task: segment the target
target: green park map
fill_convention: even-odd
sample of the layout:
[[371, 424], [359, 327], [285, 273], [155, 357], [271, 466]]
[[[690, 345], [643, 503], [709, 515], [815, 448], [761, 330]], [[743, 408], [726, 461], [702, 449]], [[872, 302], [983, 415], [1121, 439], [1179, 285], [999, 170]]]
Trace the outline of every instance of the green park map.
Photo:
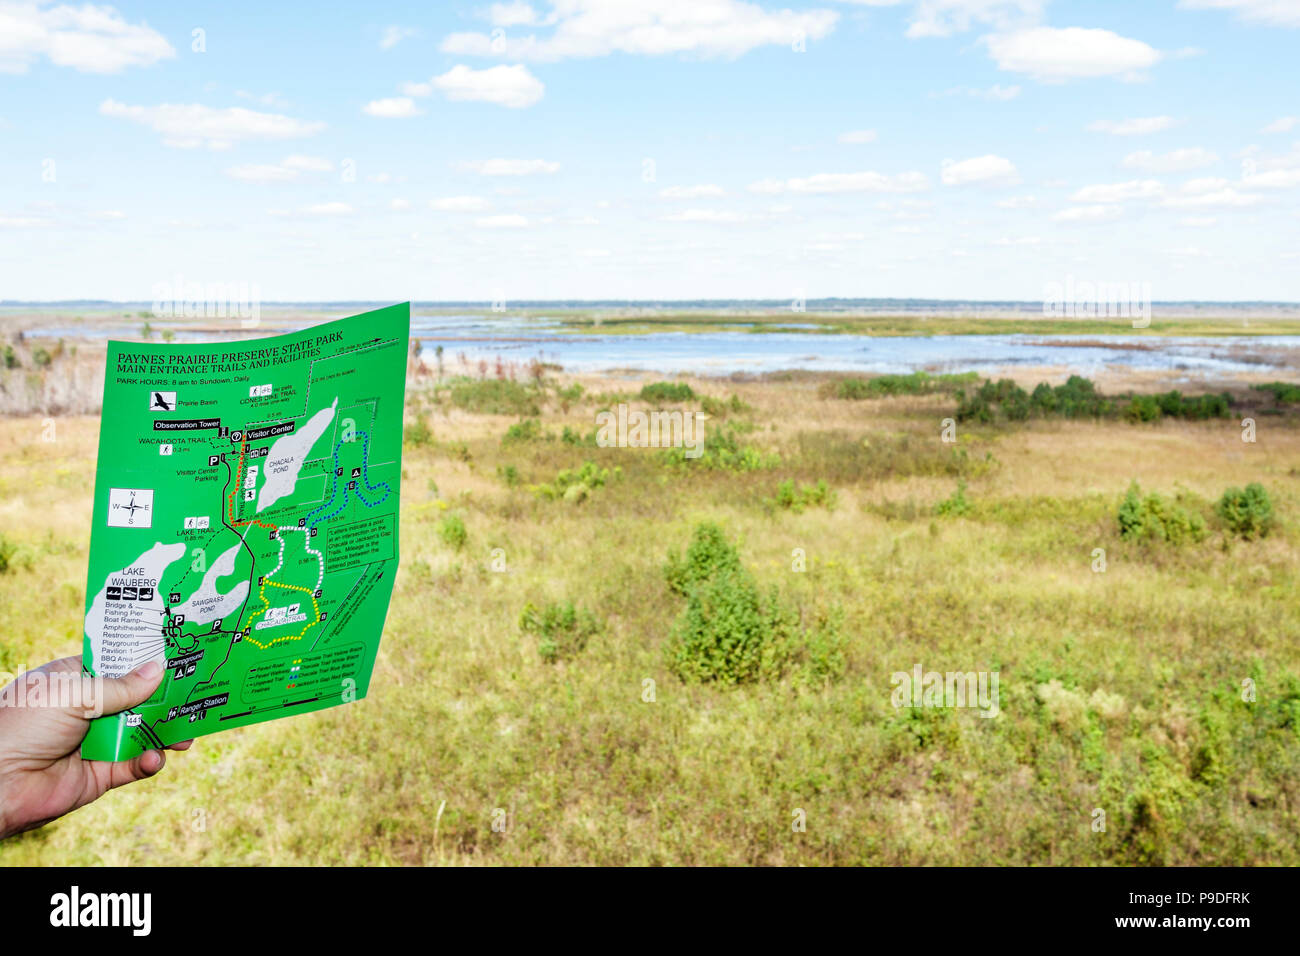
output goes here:
[[86, 759], [120, 760], [197, 736], [350, 702], [366, 695], [391, 595], [397, 563], [403, 403], [410, 323], [409, 303], [266, 338], [217, 344], [108, 343], [87, 587], [83, 664], [89, 674], [118, 677], [154, 660], [164, 667], [164, 678], [154, 696], [135, 709], [94, 720], [81, 748]]

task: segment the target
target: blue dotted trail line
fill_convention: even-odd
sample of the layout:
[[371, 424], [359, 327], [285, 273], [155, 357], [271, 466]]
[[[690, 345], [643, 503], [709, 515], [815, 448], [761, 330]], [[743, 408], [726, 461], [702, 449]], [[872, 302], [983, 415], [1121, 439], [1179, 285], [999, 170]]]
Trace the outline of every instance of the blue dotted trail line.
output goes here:
[[348, 503], [349, 493], [354, 494], [369, 509], [383, 503], [392, 492], [391, 486], [385, 481], [372, 486], [368, 479], [368, 463], [369, 437], [367, 431], [357, 430], [362, 439], [362, 457], [361, 480], [367, 492], [373, 493], [384, 490], [383, 496], [373, 501], [368, 500], [359, 489], [349, 489], [345, 483], [343, 489], [343, 502], [338, 508], [316, 521], [316, 516], [333, 505], [338, 495], [339, 479], [339, 470], [338, 456], [342, 441], [335, 444], [333, 452], [333, 468], [331, 472], [331, 495], [328, 501], [308, 515], [306, 520], [308, 528], [314, 528], [320, 523], [331, 519], [344, 511]]

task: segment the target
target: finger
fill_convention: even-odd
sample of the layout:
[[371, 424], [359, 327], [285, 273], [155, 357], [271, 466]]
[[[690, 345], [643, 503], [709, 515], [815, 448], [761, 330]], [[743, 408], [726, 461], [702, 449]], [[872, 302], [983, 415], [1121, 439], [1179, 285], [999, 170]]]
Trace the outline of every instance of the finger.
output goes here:
[[166, 749], [174, 751], [186, 751], [193, 745], [194, 741], [193, 739], [182, 741], [168, 745]]
[[99, 699], [104, 714], [114, 714], [139, 705], [149, 698], [159, 685], [163, 673], [160, 665], [155, 661], [151, 661], [120, 678], [97, 678], [100, 695]]
[[166, 760], [164, 753], [159, 750], [148, 750], [143, 754], [128, 761], [123, 761], [110, 764], [109, 789], [120, 787], [129, 783], [148, 778], [158, 773], [164, 767]]

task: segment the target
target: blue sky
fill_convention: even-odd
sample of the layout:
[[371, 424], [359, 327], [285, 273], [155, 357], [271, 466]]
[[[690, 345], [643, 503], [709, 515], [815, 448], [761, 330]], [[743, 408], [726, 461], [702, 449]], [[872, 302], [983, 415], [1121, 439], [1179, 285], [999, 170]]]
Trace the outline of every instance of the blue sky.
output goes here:
[[355, 5], [231, 3], [85, 5], [0, 1], [0, 299], [107, 298], [150, 302], [160, 281], [250, 282], [265, 300], [332, 300], [893, 296], [1040, 299], [1054, 281], [1149, 282], [1154, 299], [1300, 300], [1300, 0], [1179, 0], [1074, 3], [1033, 0], [839, 0], [781, 5], [760, 0], [617, 0]]

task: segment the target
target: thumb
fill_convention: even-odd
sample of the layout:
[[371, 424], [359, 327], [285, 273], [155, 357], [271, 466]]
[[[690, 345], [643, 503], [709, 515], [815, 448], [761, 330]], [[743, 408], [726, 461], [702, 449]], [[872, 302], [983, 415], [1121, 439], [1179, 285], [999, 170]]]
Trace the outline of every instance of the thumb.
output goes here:
[[95, 678], [98, 684], [96, 701], [101, 705], [102, 714], [114, 714], [139, 705], [149, 698], [158, 687], [163, 673], [160, 665], [155, 661], [150, 661], [133, 671], [119, 678]]

